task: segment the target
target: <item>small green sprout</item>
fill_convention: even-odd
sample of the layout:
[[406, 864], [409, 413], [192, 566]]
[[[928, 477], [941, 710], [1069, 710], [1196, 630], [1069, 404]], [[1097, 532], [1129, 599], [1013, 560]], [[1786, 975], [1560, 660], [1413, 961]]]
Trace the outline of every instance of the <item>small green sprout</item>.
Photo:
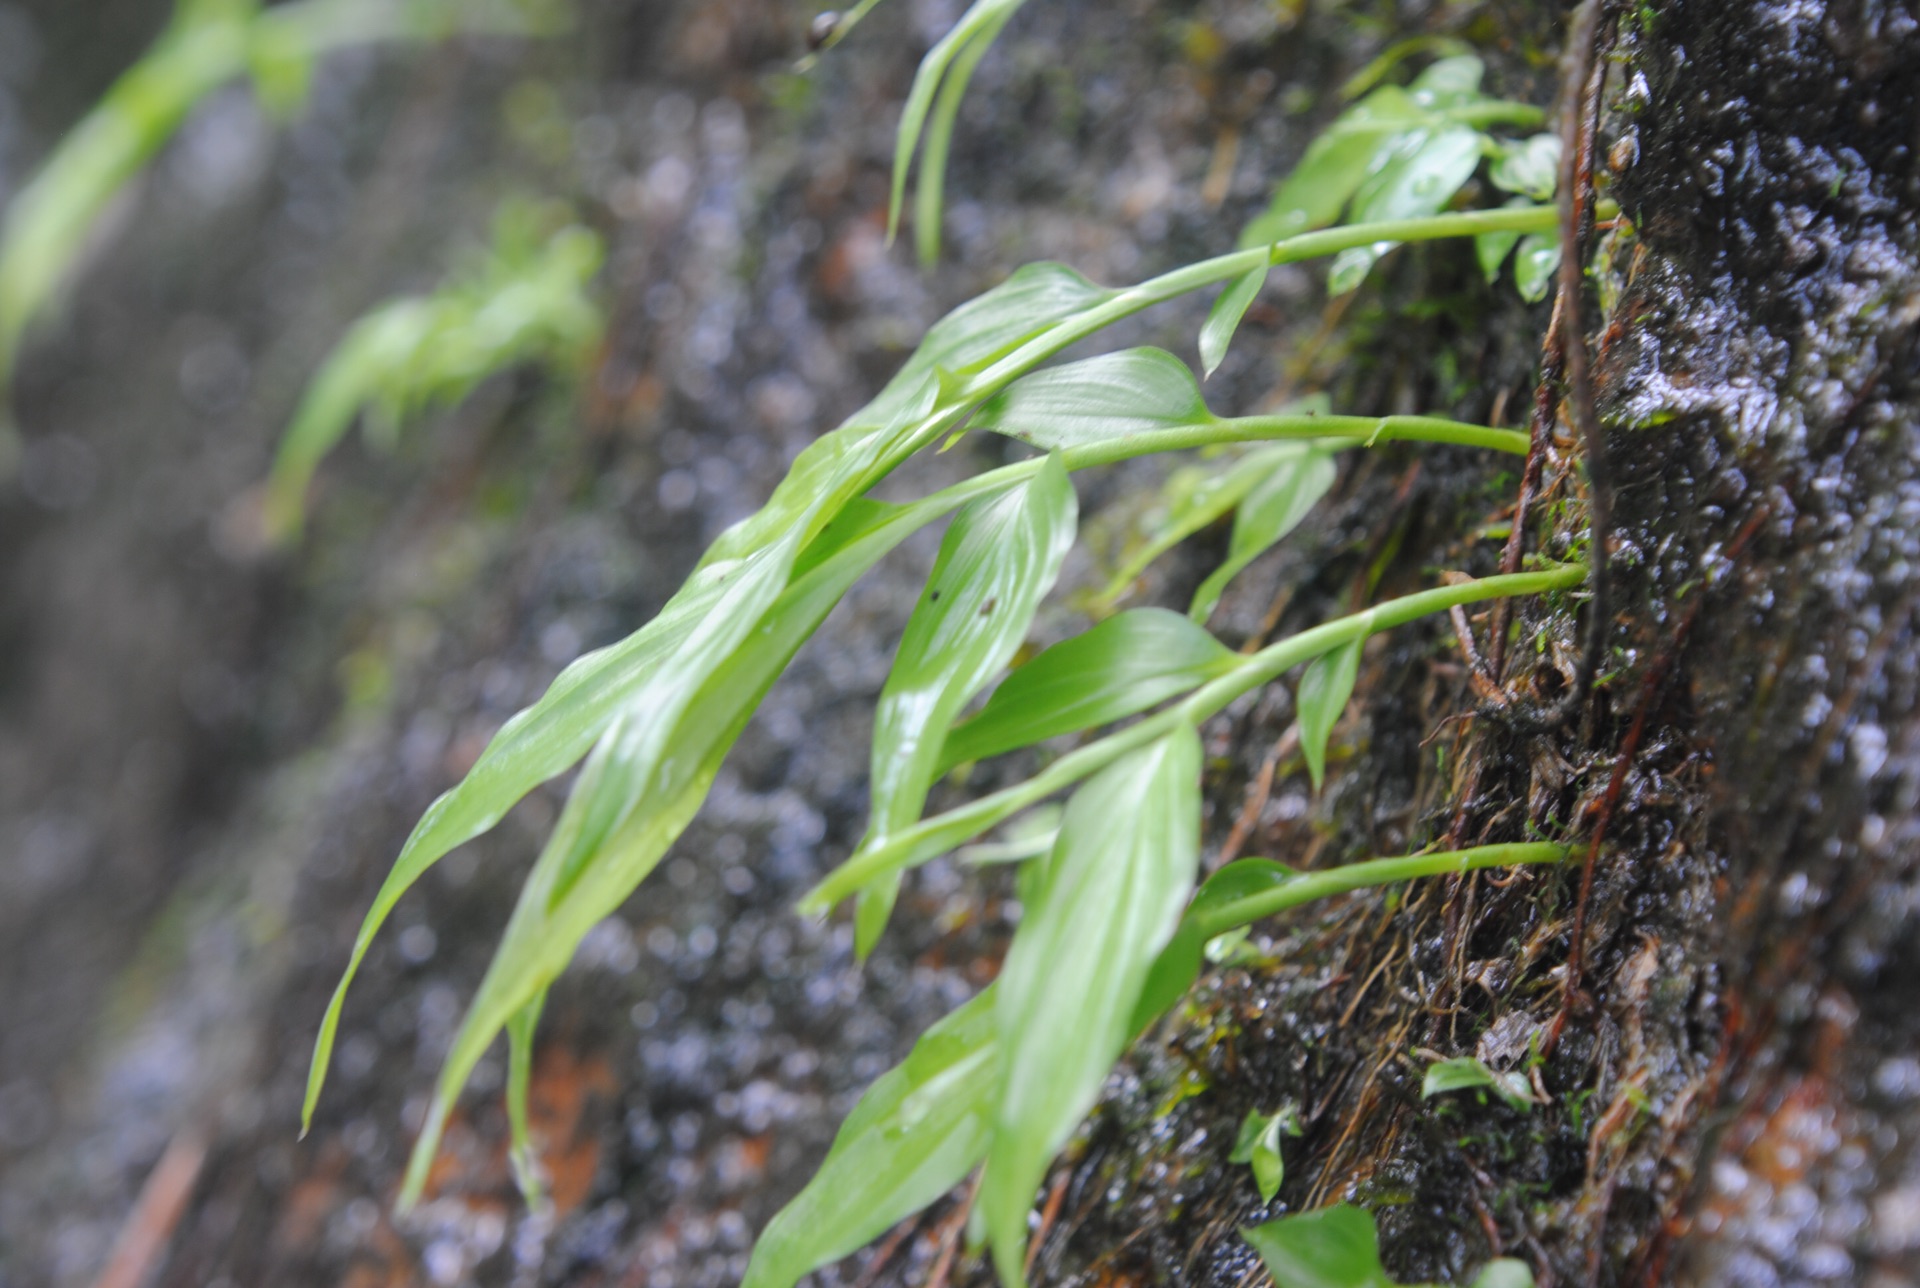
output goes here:
[[1250, 1166], [1263, 1203], [1272, 1203], [1284, 1179], [1284, 1166], [1281, 1151], [1281, 1135], [1300, 1136], [1301, 1128], [1296, 1107], [1286, 1104], [1271, 1114], [1262, 1114], [1256, 1110], [1249, 1110], [1241, 1126], [1228, 1162], [1246, 1164]]
[[1510, 1107], [1521, 1112], [1529, 1111], [1537, 1102], [1537, 1096], [1526, 1074], [1518, 1071], [1499, 1073], [1474, 1056], [1437, 1060], [1426, 1070], [1422, 1087], [1423, 1098], [1465, 1089], [1491, 1092]]

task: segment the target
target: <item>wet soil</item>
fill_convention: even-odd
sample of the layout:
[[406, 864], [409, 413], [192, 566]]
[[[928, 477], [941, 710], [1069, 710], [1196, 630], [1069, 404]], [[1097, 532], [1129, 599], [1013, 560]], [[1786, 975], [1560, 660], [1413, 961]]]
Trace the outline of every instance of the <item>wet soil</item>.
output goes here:
[[[548, 1008], [533, 1091], [555, 1208], [529, 1215], [506, 1171], [498, 1060], [482, 1066], [422, 1212], [397, 1224], [387, 1209], [424, 1091], [561, 794], [543, 790], [411, 894], [357, 984], [320, 1121], [304, 1143], [292, 1136], [310, 1034], [366, 902], [414, 818], [566, 660], [645, 621], [717, 531], [764, 497], [794, 451], [876, 388], [931, 318], [1025, 259], [1052, 257], [1117, 282], [1220, 249], [1337, 105], [1329, 90], [1395, 38], [1424, 31], [1475, 41], [1503, 94], [1550, 101], [1561, 15], [1515, 4], [1401, 9], [1035, 2], [982, 67], [956, 143], [947, 265], [923, 276], [880, 235], [894, 107], [949, 6], [884, 6], [806, 82], [788, 75], [804, 15], [763, 2], [600, 4], [562, 41], [338, 59], [305, 118], [277, 136], [237, 97], [213, 105], [162, 163], [23, 372], [29, 467], [0, 522], [0, 1286], [90, 1283], [169, 1142], [207, 1147], [152, 1262], [155, 1283], [734, 1283], [754, 1231], [804, 1180], [862, 1086], [992, 973], [1014, 916], [1008, 883], [940, 862], [911, 882], [888, 942], [857, 970], [846, 925], [795, 919], [790, 900], [855, 841], [863, 822], [867, 712], [932, 547], [913, 545], [859, 591], [794, 665], [660, 876], [591, 937]], [[1581, 872], [1472, 877], [1348, 899], [1265, 926], [1119, 1069], [1036, 1214], [1040, 1281], [1241, 1284], [1263, 1276], [1236, 1227], [1344, 1197], [1378, 1212], [1388, 1266], [1404, 1279], [1462, 1280], [1492, 1251], [1528, 1258], [1545, 1282], [1912, 1283], [1920, 1244], [1920, 1043], [1908, 998], [1916, 970], [1915, 419], [1920, 22], [1902, 5], [1693, 4], [1618, 12], [1601, 117], [1601, 186], [1633, 224], [1595, 235], [1595, 380], [1615, 468], [1615, 610], [1596, 696], [1561, 725], [1514, 716], [1557, 698], [1577, 669], [1586, 610], [1579, 596], [1521, 608], [1492, 700], [1446, 622], [1373, 642], [1320, 797], [1288, 744], [1292, 699], [1277, 685], [1210, 726], [1209, 863], [1252, 852], [1319, 867], [1417, 846], [1607, 832], [1593, 865], [1580, 987], [1556, 1043]], [[584, 392], [503, 378], [384, 458], [350, 445], [326, 470], [307, 546], [262, 557], [235, 525], [304, 375], [347, 319], [393, 290], [427, 285], [504, 190], [571, 191], [612, 242], [610, 340]], [[1248, 410], [1319, 388], [1353, 411], [1433, 410], [1524, 425], [1548, 317], [1485, 285], [1461, 251], [1398, 253], [1354, 300], [1328, 305], [1313, 270], [1277, 273], [1208, 398]], [[1255, 565], [1215, 620], [1232, 643], [1272, 636], [1451, 569], [1495, 571], [1518, 480], [1468, 453], [1390, 451], [1348, 465], [1315, 530]], [[1575, 437], [1554, 417], [1528, 525], [1533, 547], [1560, 556], [1588, 538]], [[823, 1284], [925, 1283], [961, 1209], [957, 1197], [819, 1278]], [[1537, 1066], [1536, 1109], [1419, 1096], [1429, 1058], [1476, 1053], [1499, 1068]], [[1304, 1120], [1273, 1206], [1226, 1157], [1243, 1114], [1293, 1102]], [[16, 5], [53, 60], [123, 61], [161, 6], [129, 3], [112, 41], [88, 42], [61, 5]], [[86, 100], [7, 80], [12, 176]], [[1141, 599], [1178, 604], [1225, 540], [1207, 533], [1147, 581]], [[1189, 346], [1203, 300], [1128, 325], [1117, 342]], [[1159, 465], [1087, 481], [1084, 510], [1122, 511]], [[973, 444], [915, 474], [924, 485], [992, 455]], [[1042, 639], [1078, 628], [1063, 606], [1042, 615]]]

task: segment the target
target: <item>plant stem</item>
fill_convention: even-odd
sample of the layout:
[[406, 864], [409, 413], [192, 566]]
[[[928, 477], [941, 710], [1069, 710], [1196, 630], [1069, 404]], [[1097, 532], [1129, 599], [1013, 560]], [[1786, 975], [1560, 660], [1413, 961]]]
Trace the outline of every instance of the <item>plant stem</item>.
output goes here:
[[1192, 916], [1191, 921], [1205, 939], [1245, 926], [1284, 910], [1331, 895], [1423, 877], [1513, 865], [1559, 863], [1573, 853], [1573, 847], [1559, 843], [1539, 842], [1489, 845], [1459, 850], [1371, 860], [1302, 874], [1266, 890]]
[[1574, 587], [1585, 579], [1586, 567], [1570, 563], [1541, 571], [1489, 577], [1414, 593], [1323, 624], [1258, 651], [1162, 712], [1064, 755], [1032, 778], [892, 834], [882, 843], [852, 856], [805, 895], [799, 904], [801, 911], [818, 915], [880, 874], [926, 861], [982, 833], [1009, 816], [1093, 774], [1120, 757], [1184, 725], [1197, 725], [1242, 695], [1274, 679], [1287, 670], [1355, 640], [1458, 605]]

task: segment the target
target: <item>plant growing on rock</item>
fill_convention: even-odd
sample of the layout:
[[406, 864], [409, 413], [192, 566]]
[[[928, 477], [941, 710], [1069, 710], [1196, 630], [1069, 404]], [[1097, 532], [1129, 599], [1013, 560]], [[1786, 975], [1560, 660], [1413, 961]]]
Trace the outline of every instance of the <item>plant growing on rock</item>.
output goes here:
[[[1049, 359], [1140, 310], [1207, 287], [1223, 287], [1197, 344], [1211, 371], [1272, 266], [1333, 255], [1338, 287], [1352, 287], [1399, 242], [1472, 237], [1495, 270], [1519, 238], [1552, 238], [1558, 211], [1529, 199], [1499, 210], [1446, 210], [1484, 159], [1512, 186], [1538, 191], [1540, 144], [1494, 140], [1492, 125], [1537, 123], [1537, 110], [1481, 97], [1477, 60], [1437, 62], [1407, 91], [1375, 90], [1313, 150], [1239, 249], [1125, 288], [1100, 287], [1062, 265], [1034, 264], [944, 318], [873, 401], [803, 452], [764, 508], [725, 532], [656, 619], [625, 640], [581, 658], [499, 732], [469, 773], [420, 819], [368, 913], [318, 1035], [304, 1111], [310, 1123], [354, 971], [402, 893], [449, 850], [491, 827], [531, 788], [578, 765], [579, 775], [448, 1053], [403, 1182], [401, 1205], [418, 1201], [452, 1105], [483, 1053], [503, 1031], [510, 1041], [509, 1105], [523, 1161], [527, 1056], [544, 997], [590, 928], [625, 902], [695, 815], [732, 743], [789, 660], [851, 586], [913, 531], [949, 520], [938, 558], [906, 629], [876, 712], [869, 828], [854, 852], [801, 902], [814, 915], [852, 899], [862, 953], [883, 933], [903, 872], [1070, 792], [1052, 843], [1024, 861], [1025, 912], [997, 982], [929, 1031], [903, 1063], [868, 1089], [811, 1185], [765, 1231], [746, 1276], [751, 1288], [778, 1288], [854, 1249], [982, 1167], [976, 1215], [1004, 1282], [1022, 1283], [1029, 1211], [1039, 1183], [1129, 1041], [1186, 992], [1209, 940], [1286, 907], [1343, 890], [1495, 865], [1558, 862], [1565, 847], [1543, 842], [1391, 858], [1305, 875], [1263, 859], [1230, 864], [1197, 890], [1201, 777], [1198, 725], [1236, 699], [1303, 667], [1297, 698], [1303, 752], [1318, 783], [1332, 729], [1354, 686], [1360, 650], [1368, 636], [1462, 605], [1577, 589], [1586, 569], [1572, 563], [1447, 584], [1376, 604], [1244, 655], [1227, 651], [1202, 624], [1228, 579], [1305, 520], [1334, 479], [1336, 453], [1397, 440], [1525, 454], [1524, 434], [1429, 416], [1217, 415], [1185, 361], [1159, 349], [1127, 349], [1056, 367]], [[1009, 664], [1076, 535], [1074, 472], [1157, 452], [1226, 447], [1240, 452], [1220, 469], [1195, 527], [1237, 509], [1233, 552], [1184, 617], [1153, 608], [1121, 613], [1013, 670], [969, 720], [960, 716]], [[992, 432], [1032, 446], [1036, 454], [905, 504], [876, 501], [870, 491], [911, 456], [969, 432]], [[909, 142], [931, 111], [930, 168], [952, 126], [951, 96], [1014, 5], [982, 0], [924, 67], [901, 134]], [[1027, 779], [932, 817], [922, 816], [931, 784], [956, 765], [1100, 729]]]

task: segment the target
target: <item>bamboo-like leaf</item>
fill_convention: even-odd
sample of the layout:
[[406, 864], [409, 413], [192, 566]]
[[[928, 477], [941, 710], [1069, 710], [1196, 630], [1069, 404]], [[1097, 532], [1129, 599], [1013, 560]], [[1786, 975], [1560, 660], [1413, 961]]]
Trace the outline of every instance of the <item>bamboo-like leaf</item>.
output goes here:
[[1203, 374], [1209, 377], [1220, 365], [1243, 317], [1264, 284], [1269, 270], [1263, 266], [1230, 283], [1222, 291], [1211, 308], [1200, 333], [1199, 346]]
[[1212, 524], [1238, 506], [1248, 493], [1284, 462], [1292, 461], [1296, 447], [1263, 448], [1230, 457], [1224, 465], [1183, 467], [1169, 475], [1154, 511], [1149, 512], [1150, 525], [1143, 541], [1132, 550], [1097, 596], [1097, 604], [1108, 605], [1117, 600], [1146, 568], [1175, 545]]
[[1150, 967], [1174, 931], [1198, 861], [1200, 741], [1191, 726], [1184, 726], [1112, 764], [1073, 794], [1035, 905], [1024, 915], [996, 985], [1004, 1055], [994, 1125], [979, 1197], [1000, 1280], [1010, 1288], [1022, 1285], [1028, 1212], [1050, 1161], [1093, 1103], [1108, 1072], [1132, 1035], [1130, 1024]]
[[1242, 246], [1265, 244], [1333, 224], [1368, 174], [1382, 148], [1398, 136], [1421, 125], [1429, 114], [1403, 90], [1390, 86], [1374, 91], [1314, 140], [1299, 165], [1277, 189], [1268, 209], [1248, 226], [1240, 240]]
[[1016, 381], [979, 407], [972, 426], [1013, 437], [1049, 451], [1214, 421], [1189, 367], [1169, 352], [1155, 348], [1132, 348], [1040, 371]]
[[850, 1254], [900, 1220], [920, 1210], [956, 1185], [985, 1156], [998, 1077], [999, 1048], [995, 991], [991, 986], [924, 1034], [903, 1063], [879, 1077], [841, 1127], [823, 1164], [804, 1189], [771, 1221], [755, 1245], [741, 1288], [790, 1288], [802, 1275]]
[[[1396, 139], [1385, 163], [1372, 171], [1355, 196], [1352, 216], [1355, 223], [1402, 219], [1436, 214], [1448, 204], [1477, 168], [1482, 154], [1482, 135], [1470, 126], [1454, 125], [1414, 130]], [[1384, 241], [1340, 252], [1329, 274], [1328, 292], [1338, 295], [1357, 287], [1375, 262], [1396, 243]]]
[[1536, 303], [1542, 300], [1551, 286], [1560, 263], [1561, 249], [1558, 238], [1551, 234], [1530, 234], [1522, 240], [1516, 253], [1514, 270], [1516, 286], [1521, 297], [1530, 303]]
[[[1284, 1216], [1240, 1232], [1262, 1257], [1278, 1288], [1401, 1288], [1387, 1273], [1380, 1258], [1374, 1218], [1362, 1208], [1341, 1204], [1306, 1213]], [[1498, 1259], [1488, 1264], [1475, 1279], [1472, 1288], [1532, 1288], [1533, 1278], [1525, 1263], [1510, 1259]]]
[[[960, 412], [937, 410], [938, 372], [985, 363], [1059, 320], [1096, 307], [1114, 294], [1057, 265], [1033, 265], [1016, 272], [1002, 285], [955, 310], [930, 330], [922, 345], [869, 406], [803, 451], [763, 509], [723, 533], [708, 550], [696, 571], [654, 619], [625, 640], [579, 659], [560, 674], [538, 702], [516, 715], [497, 733], [463, 781], [436, 800], [413, 830], [367, 914], [317, 1035], [302, 1118], [309, 1123], [323, 1083], [345, 994], [377, 931], [407, 888], [451, 849], [493, 827], [528, 790], [574, 765], [622, 719], [631, 736], [643, 736], [647, 719], [656, 722], [656, 740], [670, 732], [674, 712], [722, 663], [787, 583], [798, 552], [842, 514], [859, 494], [917, 448], [937, 437]], [[854, 527], [878, 513], [868, 506], [848, 521]], [[628, 783], [634, 801], [646, 784]]]
[[1201, 624], [1207, 621], [1231, 579], [1295, 528], [1332, 485], [1337, 471], [1329, 453], [1301, 445], [1272, 449], [1280, 458], [1270, 473], [1248, 493], [1238, 508], [1227, 560], [1196, 589], [1188, 615]]
[[[968, 499], [965, 485], [899, 510], [889, 523], [866, 532], [798, 580], [729, 640], [728, 620], [738, 623], [760, 589], [750, 568], [731, 565], [733, 592], [715, 595], [701, 624], [685, 633], [682, 654], [657, 661], [654, 677], [669, 673], [692, 692], [640, 692], [645, 702], [630, 702], [589, 756], [550, 840], [526, 882], [490, 967], [450, 1048], [402, 1187], [403, 1207], [418, 1198], [447, 1115], [473, 1066], [512, 1015], [559, 976], [587, 931], [620, 905], [696, 813], [723, 758], [774, 679], [849, 587], [907, 534]], [[724, 660], [698, 668], [696, 659], [716, 657]]]
[[[967, 506], [954, 519], [906, 630], [876, 710], [871, 763], [871, 815], [865, 846], [919, 820], [949, 729], [961, 709], [1003, 668], [1024, 638], [1040, 601], [1052, 584], [1073, 541], [1078, 507], [1071, 482], [1058, 457], [1053, 455], [1031, 479]], [[863, 892], [856, 936], [856, 952], [864, 959], [883, 928], [899, 883], [896, 872]]]
[[1327, 748], [1331, 731], [1345, 708], [1354, 688], [1364, 639], [1357, 639], [1318, 658], [1307, 667], [1296, 693], [1296, 707], [1302, 752], [1307, 763], [1313, 788], [1319, 792], [1324, 780]]
[[1008, 676], [978, 715], [952, 729], [940, 758], [940, 770], [1118, 720], [1188, 691], [1231, 668], [1240, 659], [1205, 630], [1179, 614], [1155, 607], [1122, 612], [1085, 632], [1048, 648]]
[[926, 127], [915, 194], [915, 234], [917, 254], [923, 266], [931, 267], [937, 262], [941, 245], [945, 173], [958, 110], [975, 70], [1020, 3], [1005, 4], [955, 56], [941, 82], [939, 92]]
[[528, 1107], [535, 1034], [547, 994], [542, 990], [517, 1012], [507, 1025], [509, 1044], [509, 1069], [506, 1095], [511, 1141], [509, 1153], [511, 1165], [524, 1200], [530, 1208], [538, 1208], [542, 1194], [538, 1155], [531, 1136]]
[[[963, 54], [982, 36], [997, 31], [1025, 0], [976, 0], [955, 25], [920, 62], [897, 130], [888, 221], [889, 240], [896, 234], [904, 196], [907, 175], [940, 86]], [[972, 66], [970, 62], [965, 71], [970, 75]]]

